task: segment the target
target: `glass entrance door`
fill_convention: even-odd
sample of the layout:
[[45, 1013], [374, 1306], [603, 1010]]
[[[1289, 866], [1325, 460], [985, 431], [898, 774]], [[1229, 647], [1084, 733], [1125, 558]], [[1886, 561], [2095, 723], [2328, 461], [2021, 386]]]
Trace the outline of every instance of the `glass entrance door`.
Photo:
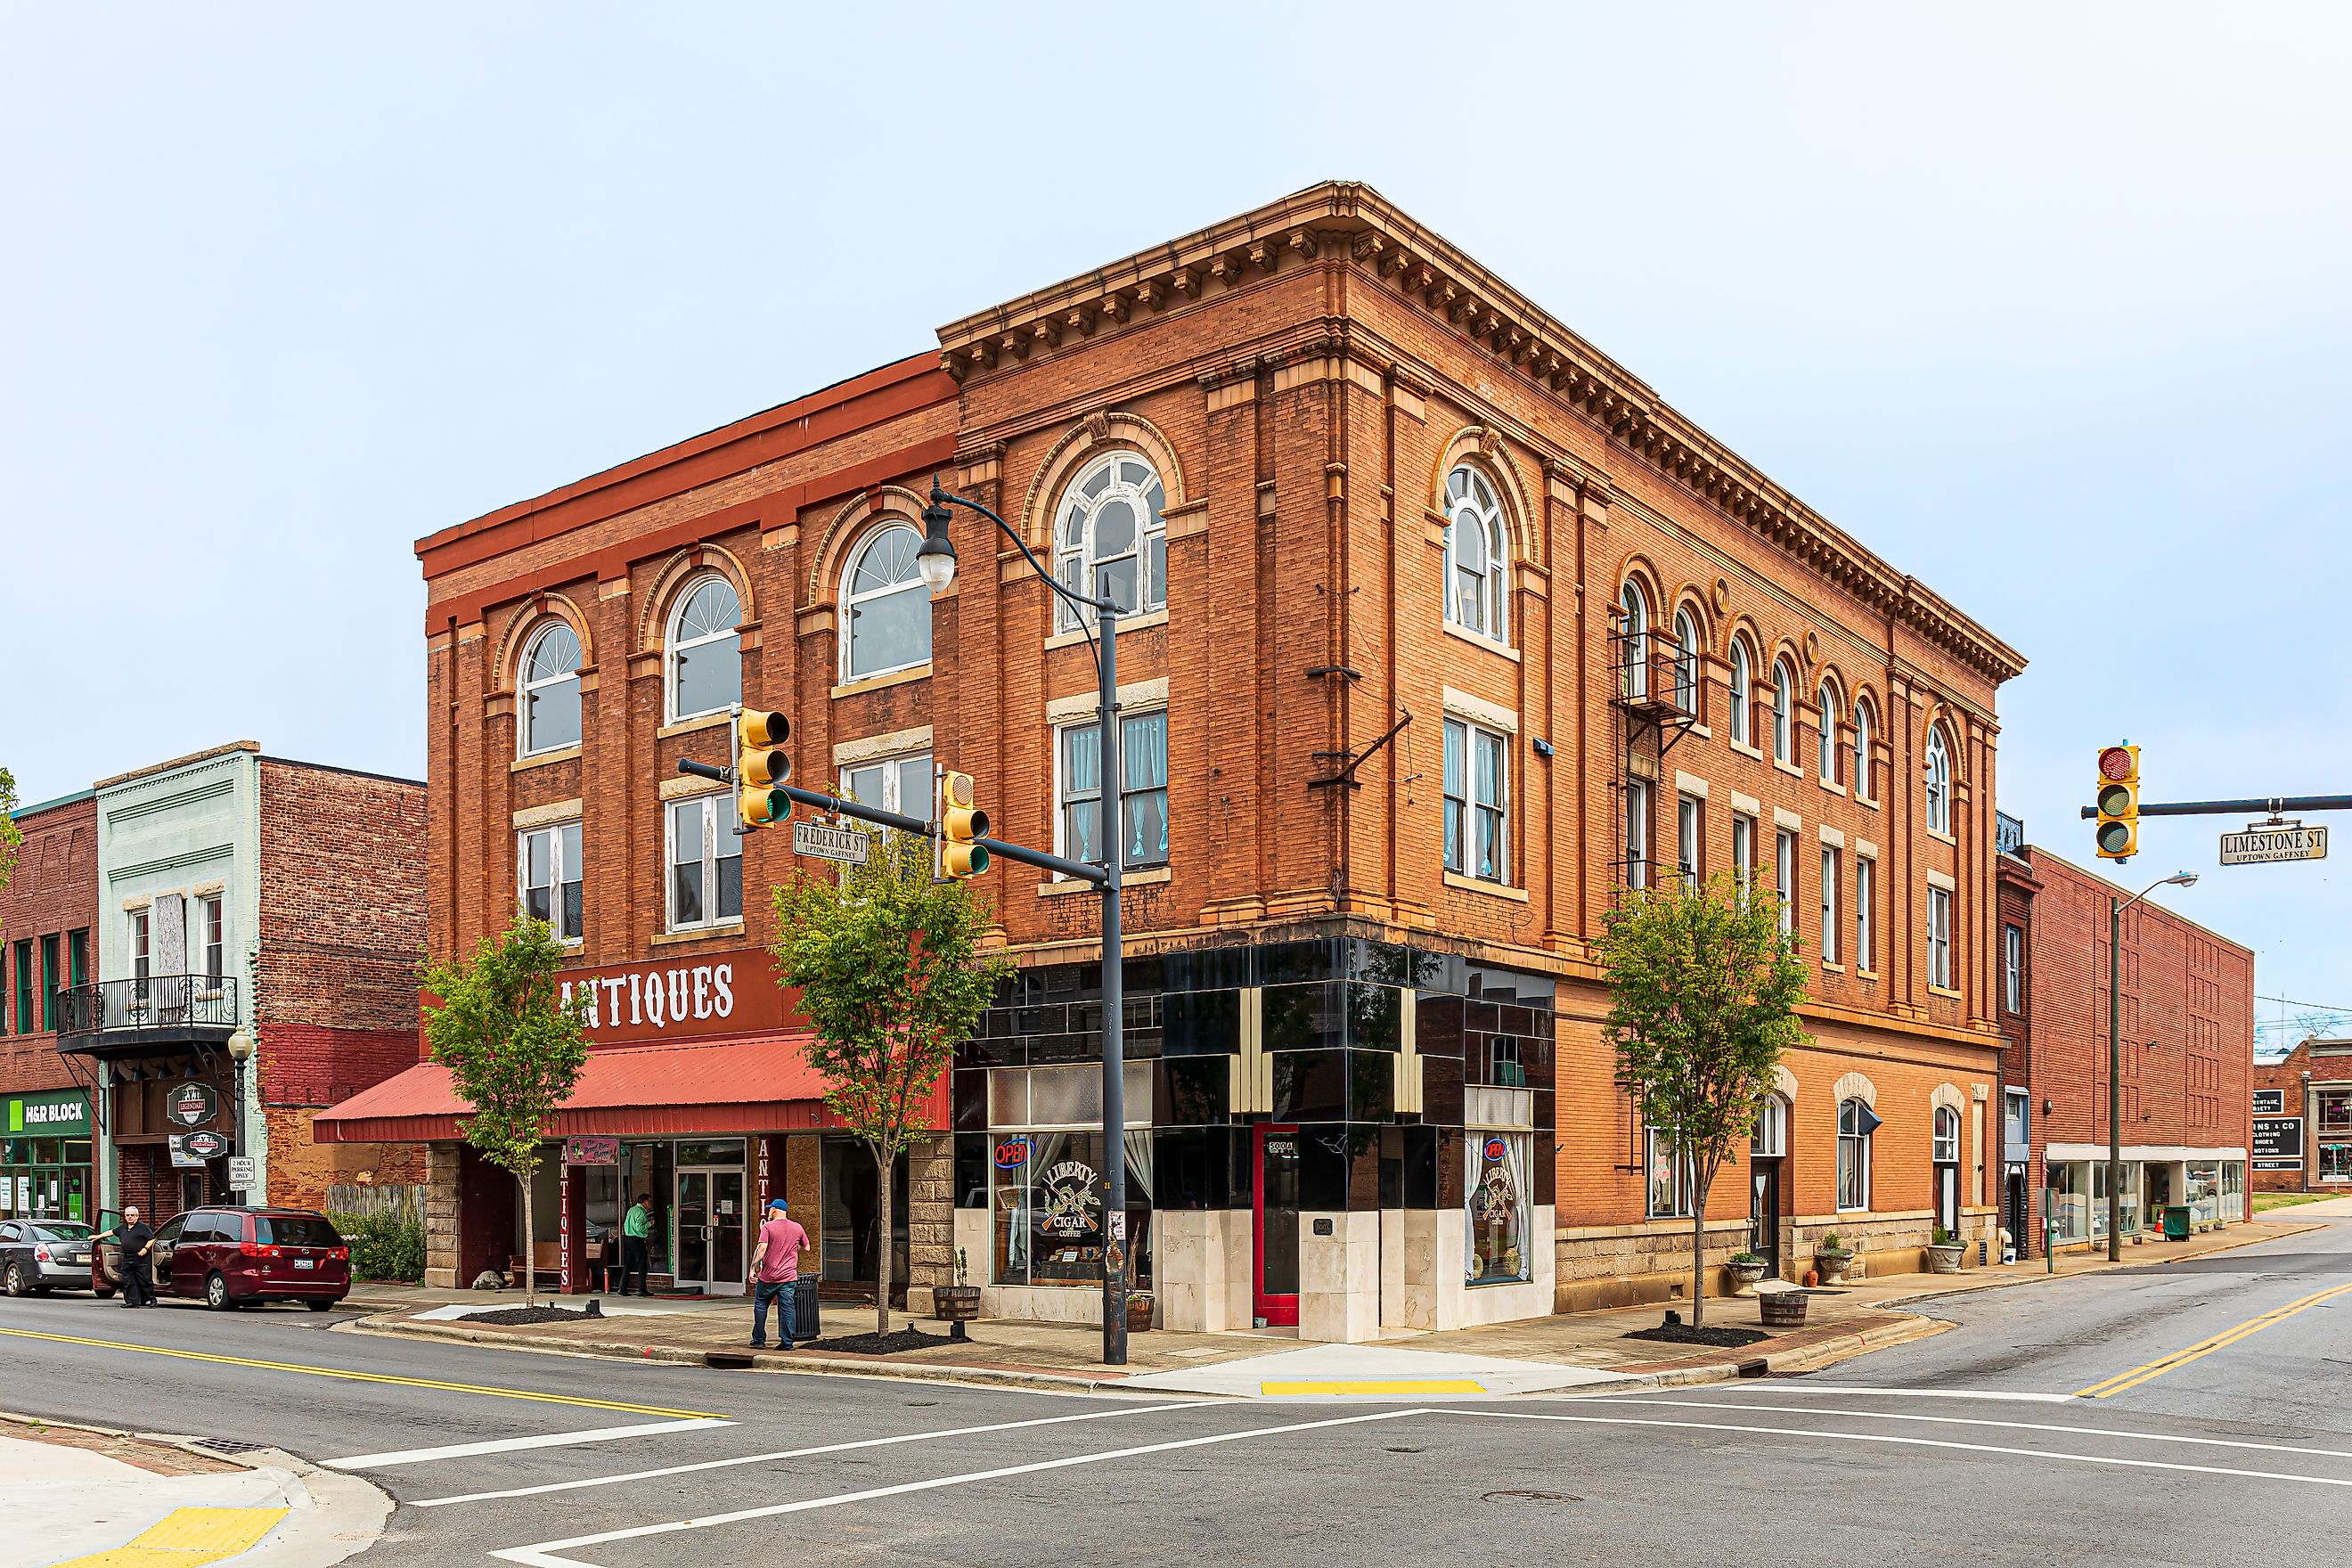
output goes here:
[[676, 1229], [674, 1281], [677, 1289], [716, 1295], [741, 1295], [745, 1290], [744, 1174], [740, 1169], [682, 1169], [677, 1173], [673, 1222]]
[[1255, 1135], [1254, 1315], [1261, 1326], [1294, 1326], [1298, 1322], [1299, 1240], [1299, 1152], [1297, 1128], [1260, 1125]]

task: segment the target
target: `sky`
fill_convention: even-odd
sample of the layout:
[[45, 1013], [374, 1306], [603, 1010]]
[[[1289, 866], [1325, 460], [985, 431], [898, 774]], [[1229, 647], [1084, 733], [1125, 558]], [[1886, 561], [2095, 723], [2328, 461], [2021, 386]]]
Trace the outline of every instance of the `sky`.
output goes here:
[[[133, 765], [249, 736], [273, 754], [422, 776], [422, 535], [933, 344], [938, 324], [1329, 177], [1362, 179], [1512, 282], [1795, 493], [2025, 653], [2032, 667], [2000, 691], [2000, 802], [2040, 844], [2087, 863], [2086, 802], [2100, 744], [2139, 743], [2147, 800], [2352, 792], [2352, 695], [2333, 671], [2344, 638], [2352, 257], [2352, 13], [2322, 5], [1628, 5], [1060, 6], [45, 6], [4, 0], [0, 32], [0, 757], [31, 803]], [[2185, 868], [2206, 875], [2159, 900], [2257, 951], [2265, 1037], [2352, 1003], [2352, 841], [2321, 864], [2219, 868], [2215, 839], [2235, 818], [2150, 822], [2132, 885]]]

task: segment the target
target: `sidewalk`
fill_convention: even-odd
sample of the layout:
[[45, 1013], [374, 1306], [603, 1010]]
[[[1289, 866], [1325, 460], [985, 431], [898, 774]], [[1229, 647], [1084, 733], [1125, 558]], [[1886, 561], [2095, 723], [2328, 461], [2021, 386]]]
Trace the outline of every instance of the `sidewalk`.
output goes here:
[[[1099, 1361], [1099, 1331], [1093, 1327], [992, 1320], [969, 1325], [970, 1340], [878, 1358], [803, 1349], [752, 1356], [757, 1368], [950, 1380], [1064, 1390], [1134, 1388], [1239, 1393], [1294, 1381], [1286, 1369], [1300, 1364], [1333, 1382], [1395, 1382], [1416, 1375], [1451, 1381], [1478, 1380], [1485, 1393], [1578, 1385], [1640, 1386], [1727, 1379], [1760, 1358], [1772, 1372], [1806, 1370], [1887, 1344], [1941, 1331], [1942, 1323], [1906, 1310], [1948, 1295], [2210, 1255], [2316, 1228], [2325, 1217], [2248, 1221], [2181, 1242], [2126, 1246], [2122, 1264], [2108, 1264], [2103, 1253], [2062, 1257], [2053, 1274], [2041, 1261], [1967, 1269], [1957, 1275], [1895, 1274], [1810, 1292], [1807, 1327], [1731, 1350], [1624, 1338], [1628, 1332], [1658, 1327], [1668, 1306], [1688, 1317], [1685, 1302], [1609, 1310], [1436, 1333], [1400, 1333], [1369, 1347], [1321, 1347], [1310, 1363], [1292, 1360], [1311, 1343], [1285, 1330], [1205, 1333], [1157, 1331], [1130, 1336], [1129, 1366], [1108, 1369]], [[478, 1305], [485, 1310], [519, 1304], [519, 1293], [415, 1292], [372, 1287], [364, 1305], [405, 1304], [348, 1328], [574, 1353], [699, 1363], [709, 1352], [748, 1354], [749, 1304], [605, 1301], [604, 1319], [517, 1325], [478, 1325], [448, 1313], [450, 1306]], [[1708, 1298], [1706, 1326], [1757, 1328], [1759, 1311], [1754, 1299]], [[872, 1307], [827, 1303], [821, 1332], [830, 1339], [871, 1331]], [[1279, 1355], [1254, 1384], [1252, 1373], [1210, 1375], [1205, 1369]], [[943, 1325], [893, 1313], [892, 1326], [943, 1333]], [[1544, 1377], [1544, 1369], [1580, 1369], [1577, 1374]]]
[[390, 1509], [381, 1494], [354, 1478], [323, 1474], [271, 1448], [233, 1458], [205, 1451], [190, 1441], [0, 1415], [0, 1515], [10, 1526], [0, 1537], [0, 1568], [89, 1568], [137, 1562], [195, 1565], [231, 1561], [247, 1568], [313, 1568], [340, 1562], [373, 1542]]

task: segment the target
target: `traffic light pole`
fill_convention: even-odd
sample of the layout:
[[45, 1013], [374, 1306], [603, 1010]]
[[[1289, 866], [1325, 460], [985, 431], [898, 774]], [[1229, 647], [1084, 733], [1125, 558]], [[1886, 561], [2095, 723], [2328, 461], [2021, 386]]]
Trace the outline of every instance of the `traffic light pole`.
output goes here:
[[[2174, 803], [2139, 804], [2137, 808], [2137, 816], [2266, 814], [2276, 817], [2289, 812], [2352, 810], [2352, 795], [2294, 797], [2269, 797]], [[2098, 815], [2095, 805], [2080, 808], [2084, 820], [2095, 819]]]

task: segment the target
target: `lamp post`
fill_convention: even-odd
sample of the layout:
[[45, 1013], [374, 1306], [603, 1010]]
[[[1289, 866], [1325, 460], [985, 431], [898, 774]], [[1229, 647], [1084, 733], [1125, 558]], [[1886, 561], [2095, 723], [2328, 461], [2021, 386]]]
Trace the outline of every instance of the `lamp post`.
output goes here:
[[231, 1152], [234, 1155], [243, 1156], [246, 1113], [246, 1067], [255, 1049], [255, 1040], [240, 1024], [226, 1043], [226, 1049], [233, 1062], [235, 1083], [233, 1108]]
[[2110, 931], [2108, 1060], [2109, 1091], [2108, 1100], [2107, 1253], [2109, 1262], [2121, 1261], [2121, 1096], [2120, 1092], [2119, 954], [2122, 913], [2163, 885], [2191, 886], [2199, 879], [2196, 873], [2179, 872], [2150, 884], [2127, 900], [2110, 897]]
[[1128, 1359], [1127, 1307], [1127, 1224], [1124, 1168], [1123, 1045], [1123, 944], [1120, 901], [1123, 827], [1120, 792], [1124, 778], [1117, 716], [1116, 637], [1118, 619], [1124, 608], [1108, 595], [1086, 597], [1060, 582], [1039, 562], [1020, 536], [998, 513], [983, 504], [943, 489], [935, 478], [923, 516], [927, 534], [916, 559], [923, 581], [935, 595], [954, 582], [957, 555], [947, 533], [950, 506], [961, 506], [993, 521], [1039, 579], [1078, 612], [1079, 626], [1086, 631], [1089, 611], [1098, 623], [1099, 636], [1089, 630], [1098, 672], [1098, 844], [1103, 852], [1101, 891], [1103, 1042], [1102, 1063], [1103, 1223], [1104, 1226], [1102, 1358], [1106, 1365], [1125, 1365]]

